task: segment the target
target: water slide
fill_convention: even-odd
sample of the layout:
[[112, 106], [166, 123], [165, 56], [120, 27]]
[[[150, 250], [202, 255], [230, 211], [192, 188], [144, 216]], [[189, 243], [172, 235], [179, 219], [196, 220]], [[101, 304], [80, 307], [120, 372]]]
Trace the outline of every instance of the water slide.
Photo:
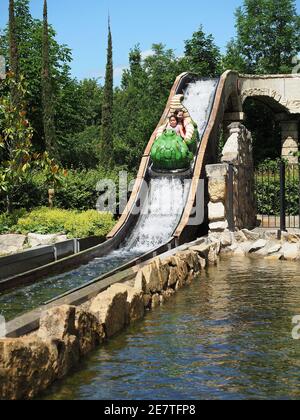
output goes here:
[[[188, 178], [177, 173], [161, 174], [151, 177], [151, 150], [156, 139], [157, 129], [153, 133], [144, 153], [131, 197], [124, 212], [114, 229], [109, 234], [105, 243], [71, 257], [19, 276], [11, 282], [15, 287], [0, 293], [0, 314], [10, 320], [41, 305], [106, 278], [153, 257], [204, 234], [207, 228], [206, 217], [200, 213], [205, 201], [205, 190], [200, 201], [196, 199], [201, 180], [205, 178], [205, 164], [216, 162], [219, 131], [226, 105], [232, 91], [237, 89], [237, 73], [227, 72], [219, 79], [203, 79], [187, 73], [178, 76], [171, 90], [168, 102], [157, 128], [161, 127], [165, 123], [170, 112], [173, 98], [178, 95], [183, 95], [183, 104], [197, 126], [200, 141], [191, 168], [191, 174]], [[196, 201], [197, 217], [193, 213]], [[146, 182], [148, 189], [144, 188]]]

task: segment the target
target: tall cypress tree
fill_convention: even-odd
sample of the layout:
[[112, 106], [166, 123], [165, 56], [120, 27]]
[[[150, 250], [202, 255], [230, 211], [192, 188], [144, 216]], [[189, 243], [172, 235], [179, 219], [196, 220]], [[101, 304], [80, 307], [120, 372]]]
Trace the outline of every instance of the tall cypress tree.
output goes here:
[[43, 112], [44, 135], [45, 141], [45, 149], [52, 157], [56, 157], [56, 135], [54, 115], [53, 93], [52, 84], [51, 70], [50, 66], [49, 39], [48, 12], [47, 4], [47, 0], [44, 0], [43, 23], [43, 52], [42, 75], [42, 90]]
[[[19, 58], [18, 54], [17, 31], [16, 26], [15, 7], [14, 0], [10, 0], [9, 3], [9, 50], [10, 70], [14, 73], [15, 81], [18, 82], [19, 76]], [[18, 106], [20, 101], [18, 94], [18, 89], [13, 87], [12, 87], [12, 103], [16, 106]]]
[[108, 25], [108, 38], [107, 59], [105, 81], [103, 96], [102, 115], [102, 128], [101, 151], [101, 158], [102, 162], [109, 165], [111, 162], [112, 153], [113, 149], [113, 50], [111, 28], [109, 18]]

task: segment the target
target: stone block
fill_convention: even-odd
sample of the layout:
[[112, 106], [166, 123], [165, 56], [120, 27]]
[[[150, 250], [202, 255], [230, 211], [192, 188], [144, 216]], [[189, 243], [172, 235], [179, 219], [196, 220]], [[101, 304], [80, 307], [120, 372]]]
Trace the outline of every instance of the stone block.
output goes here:
[[210, 202], [208, 205], [208, 212], [209, 220], [212, 222], [223, 220], [225, 219], [225, 209], [224, 204], [220, 202], [218, 203], [214, 203]]
[[258, 251], [265, 247], [267, 245], [267, 241], [262, 239], [259, 240], [252, 244], [252, 245], [249, 250], [249, 253], [253, 253]]
[[143, 318], [145, 313], [144, 300], [143, 296], [144, 296], [142, 291], [128, 285], [122, 284], [117, 284], [118, 290], [124, 290], [127, 294], [127, 304], [126, 319], [126, 323], [129, 324], [133, 323]]
[[75, 322], [76, 334], [78, 338], [79, 342], [80, 353], [83, 357], [94, 349], [101, 343], [105, 340], [105, 333], [103, 325], [99, 323], [99, 321], [95, 315], [89, 312], [77, 308]]
[[228, 170], [228, 164], [224, 163], [222, 164], [217, 164], [207, 165], [206, 168], [206, 173], [208, 178], [215, 178], [219, 179], [223, 177], [227, 176]]
[[299, 244], [295, 244], [285, 243], [282, 247], [281, 251], [285, 260], [293, 261], [298, 260], [300, 259], [300, 255]]
[[227, 221], [221, 222], [222, 221], [218, 222], [214, 222], [209, 224], [209, 228], [211, 232], [222, 232], [228, 229], [228, 223]]
[[244, 236], [245, 236], [247, 240], [254, 241], [256, 241], [260, 239], [260, 234], [257, 232], [251, 231], [247, 229], [242, 229], [242, 232]]
[[27, 238], [26, 235], [12, 234], [6, 234], [4, 235], [0, 235], [0, 252], [3, 254], [8, 254], [17, 252], [22, 251], [25, 244]]
[[55, 366], [57, 362], [57, 357], [56, 348], [49, 342], [44, 342], [35, 337], [23, 337], [25, 338], [7, 339], [0, 340], [0, 400], [24, 400], [33, 398], [43, 391], [47, 389], [52, 382], [56, 379]]
[[45, 312], [41, 316], [39, 329], [37, 333], [38, 337], [43, 340], [53, 339], [64, 340], [67, 336], [72, 335], [76, 335], [75, 321], [76, 309], [74, 306], [62, 305], [64, 306], [55, 307]]
[[209, 181], [208, 185], [210, 201], [213, 203], [219, 202], [225, 202], [226, 198], [226, 192], [227, 188], [225, 176], [221, 178], [211, 178]]
[[66, 235], [56, 234], [40, 235], [42, 234], [29, 233], [28, 236], [28, 243], [30, 247], [44, 246], [48, 245], [52, 245], [59, 242], [67, 241], [67, 239], [68, 239]]
[[101, 293], [95, 298], [92, 301], [89, 310], [91, 312], [96, 316], [99, 322], [105, 326], [105, 331], [108, 338], [112, 337], [123, 329], [126, 324], [127, 318], [127, 302], [128, 292], [118, 285], [114, 285], [105, 291]]

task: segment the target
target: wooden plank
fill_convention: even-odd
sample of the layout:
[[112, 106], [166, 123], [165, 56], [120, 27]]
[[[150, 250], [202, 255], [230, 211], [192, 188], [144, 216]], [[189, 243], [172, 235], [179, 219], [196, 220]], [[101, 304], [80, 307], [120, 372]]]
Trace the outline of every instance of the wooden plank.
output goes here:
[[[235, 75], [237, 78], [238, 74], [236, 72], [228, 71], [222, 75], [219, 83], [214, 102], [211, 115], [202, 140], [196, 161], [192, 181], [192, 183], [186, 205], [182, 217], [176, 230], [174, 236], [177, 240], [181, 236], [184, 230], [187, 226], [189, 222], [191, 212], [193, 208], [195, 201], [201, 174], [204, 173], [205, 157], [212, 135], [218, 121], [219, 112], [225, 112], [225, 106], [228, 99], [226, 96], [226, 83], [232, 83], [231, 76]], [[232, 89], [236, 89], [236, 87], [233, 83]]]

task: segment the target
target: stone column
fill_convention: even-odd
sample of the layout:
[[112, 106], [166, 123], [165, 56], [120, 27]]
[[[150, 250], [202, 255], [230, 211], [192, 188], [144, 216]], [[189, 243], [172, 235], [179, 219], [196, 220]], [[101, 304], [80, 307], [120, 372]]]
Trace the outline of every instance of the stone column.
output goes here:
[[298, 164], [298, 157], [293, 156], [294, 153], [299, 151], [298, 142], [299, 137], [298, 132], [298, 121], [280, 121], [281, 128], [282, 144], [282, 157], [288, 160], [289, 163], [294, 164]]
[[241, 122], [245, 121], [245, 113], [241, 112], [236, 112], [232, 113], [226, 113], [224, 114], [223, 123], [223, 130], [225, 143], [227, 141], [230, 136], [230, 131], [229, 126], [233, 123], [243, 123]]
[[227, 184], [228, 164], [216, 164], [212, 165], [206, 165], [206, 172], [208, 179], [208, 183], [209, 197], [210, 201], [208, 205], [209, 228], [211, 232], [222, 232], [228, 228], [228, 224], [226, 216]]

